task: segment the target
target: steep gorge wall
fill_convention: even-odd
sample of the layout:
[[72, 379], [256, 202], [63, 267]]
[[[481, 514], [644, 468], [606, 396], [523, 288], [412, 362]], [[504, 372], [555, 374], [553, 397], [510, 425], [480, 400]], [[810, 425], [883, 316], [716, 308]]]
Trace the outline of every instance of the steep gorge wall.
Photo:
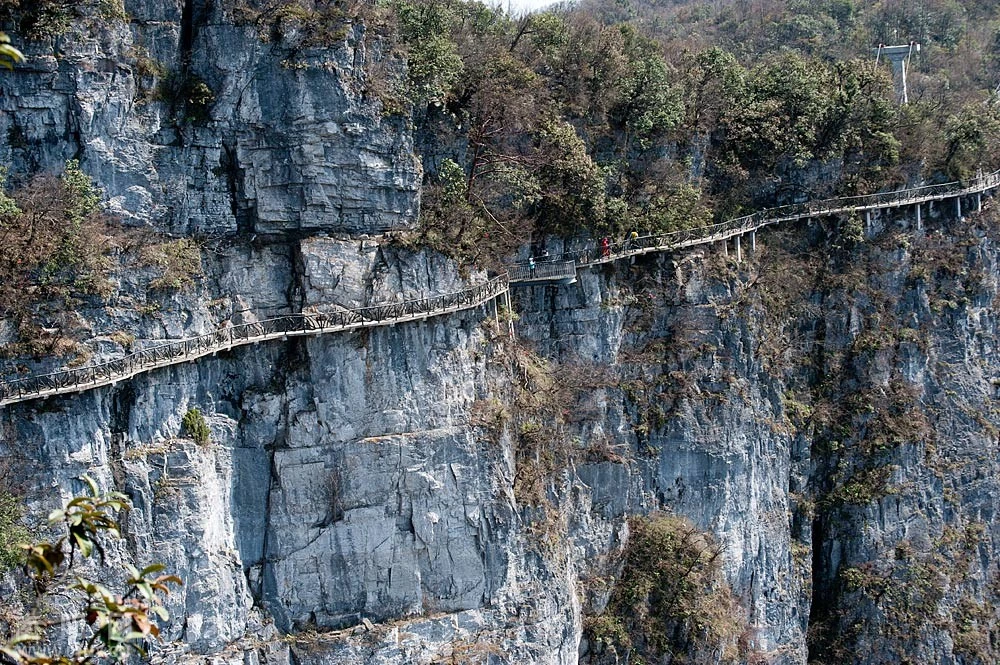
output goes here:
[[[4, 409], [5, 456], [23, 456], [33, 513], [41, 514], [80, 488], [74, 478], [86, 473], [128, 494], [135, 506], [126, 523], [131, 555], [138, 561], [161, 560], [188, 582], [171, 606], [174, 616], [168, 635], [198, 652], [212, 652], [243, 636], [267, 637], [259, 625], [265, 616], [281, 630], [324, 629], [355, 625], [363, 617], [377, 620], [490, 608], [516, 613], [538, 604], [570, 613], [573, 604], [559, 588], [550, 591], [525, 568], [530, 558], [505, 479], [513, 473], [501, 447], [483, 448], [467, 419], [471, 404], [503, 381], [503, 364], [492, 368], [496, 332], [482, 325], [488, 313], [481, 309], [422, 323], [243, 348], [94, 391]], [[357, 272], [381, 281], [392, 292], [448, 290], [449, 269], [409, 254], [396, 261], [353, 265]], [[560, 622], [545, 627], [540, 637], [518, 641], [515, 651], [548, 653], [573, 650]], [[194, 405], [207, 415], [212, 441], [203, 447], [179, 436], [181, 415]], [[350, 293], [343, 278], [338, 285], [342, 297]], [[346, 242], [318, 242], [340, 249]], [[338, 256], [327, 250], [325, 265]], [[341, 269], [351, 264], [340, 254]], [[324, 282], [315, 275], [313, 289]]]
[[[72, 479], [85, 471], [128, 493], [137, 507], [127, 522], [131, 557], [162, 560], [187, 579], [168, 634], [181, 652], [243, 654], [243, 648], [269, 661], [295, 655], [321, 662], [426, 662], [477, 645], [515, 662], [575, 662], [585, 616], [601, 611], [630, 514], [669, 508], [719, 536], [727, 578], [745, 609], [753, 644], [775, 662], [805, 662], [807, 630], [826, 626], [829, 652], [841, 663], [863, 643], [875, 664], [917, 652], [928, 662], [948, 662], [989, 642], [990, 617], [962, 618], [993, 603], [993, 483], [995, 341], [996, 252], [989, 219], [986, 226], [941, 221], [922, 234], [890, 224], [859, 245], [843, 247], [835, 224], [789, 229], [761, 237], [759, 254], [740, 266], [708, 250], [646, 258], [582, 272], [576, 285], [527, 288], [516, 292], [518, 342], [569, 385], [554, 406], [562, 415], [562, 434], [542, 446], [568, 448], [560, 463], [541, 469], [548, 510], [527, 508], [518, 480], [532, 469], [517, 411], [524, 349], [510, 345], [487, 309], [391, 328], [250, 347], [138, 377], [117, 386], [5, 409], [6, 451], [21, 450], [30, 462], [35, 512], [42, 513], [60, 500], [44, 488], [78, 489]], [[361, 302], [456, 288], [459, 275], [441, 259], [357, 242], [318, 238], [301, 244], [305, 303]], [[293, 642], [241, 643], [287, 630], [352, 627], [363, 618], [389, 622], [359, 636], [335, 632]], [[214, 439], [207, 447], [179, 437], [181, 414], [194, 404], [207, 413]], [[513, 415], [497, 430], [480, 410], [497, 402]], [[584, 659], [606, 658], [599, 645], [582, 642]], [[898, 624], [909, 632], [884, 634]]]
[[868, 230], [847, 219], [802, 224], [758, 237], [760, 252], [741, 266], [715, 249], [624, 262], [582, 273], [577, 285], [525, 292], [519, 329], [546, 356], [565, 363], [611, 365], [614, 377], [590, 403], [599, 411], [578, 437], [585, 447], [608, 433], [629, 464], [576, 465], [576, 477], [592, 490], [604, 516], [668, 508], [719, 536], [728, 579], [747, 611], [751, 642], [773, 662], [992, 662], [996, 631], [995, 490], [997, 323], [994, 311], [998, 288], [995, 211], [961, 221], [941, 215], [925, 230], [915, 230], [907, 210], [876, 215]]
[[[739, 267], [710, 249], [648, 257], [581, 272], [577, 284], [518, 289], [517, 343], [507, 339], [487, 308], [392, 328], [251, 346], [137, 377], [116, 386], [3, 409], [3, 453], [22, 464], [31, 511], [41, 515], [80, 488], [74, 478], [87, 472], [133, 499], [123, 559], [163, 561], [188, 582], [174, 602], [163, 658], [174, 662], [210, 653], [221, 662], [416, 663], [493, 657], [516, 663], [602, 662], [612, 655], [582, 638], [585, 619], [603, 609], [628, 536], [627, 515], [667, 509], [685, 516], [722, 542], [725, 575], [746, 613], [747, 643], [775, 663], [804, 663], [812, 630], [814, 658], [831, 662], [898, 662], [901, 651], [922, 662], [988, 662], [994, 603], [995, 414], [997, 254], [993, 218], [962, 226], [941, 218], [919, 233], [896, 219], [878, 217], [862, 243], [843, 220], [762, 234], [760, 253]], [[95, 336], [126, 329], [144, 342], [205, 332], [223, 321], [312, 307], [355, 306], [459, 290], [467, 280], [440, 256], [394, 247], [379, 237], [329, 237], [406, 226], [414, 219], [420, 175], [405, 121], [384, 118], [365, 92], [365, 68], [380, 47], [354, 25], [334, 51], [297, 53], [306, 68], [284, 67], [290, 45], [261, 42], [254, 26], [235, 26], [218, 5], [127, 2], [133, 22], [62, 38], [60, 58], [39, 56], [1, 82], [6, 141], [0, 151], [16, 176], [79, 156], [124, 220], [168, 232], [226, 236], [203, 255], [206, 276], [192, 289], [169, 294], [153, 317], [135, 313], [148, 294], [127, 270], [118, 275], [114, 301], [84, 312]], [[140, 46], [171, 70], [196, 72], [216, 94], [210, 119], [196, 123], [172, 116], [169, 105], [152, 100], [129, 46]], [[180, 417], [193, 405], [205, 412], [213, 434], [207, 447], [181, 437]], [[534, 372], [562, 387], [543, 394], [538, 414], [519, 413]]]

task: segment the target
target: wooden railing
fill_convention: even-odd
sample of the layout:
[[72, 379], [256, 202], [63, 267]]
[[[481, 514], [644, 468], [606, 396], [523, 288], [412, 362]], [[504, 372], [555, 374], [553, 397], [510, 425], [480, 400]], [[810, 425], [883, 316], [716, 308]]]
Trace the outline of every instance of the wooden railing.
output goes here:
[[0, 405], [105, 386], [154, 369], [193, 360], [229, 348], [295, 336], [314, 335], [401, 323], [473, 308], [491, 300], [508, 290], [507, 275], [501, 275], [481, 285], [453, 293], [427, 298], [326, 312], [290, 314], [253, 322], [224, 327], [210, 333], [149, 347], [108, 362], [0, 383]]
[[[763, 210], [744, 216], [711, 225], [668, 233], [644, 235], [634, 239], [611, 242], [606, 250], [600, 249], [595, 243], [585, 248], [557, 255], [554, 259], [559, 262], [573, 262], [578, 266], [591, 265], [656, 251], [665, 251], [711, 243], [748, 233], [773, 224], [835, 214], [888, 208], [959, 197], [979, 193], [1000, 187], [1000, 170], [990, 174], [977, 177], [968, 183], [953, 182], [861, 196], [845, 197], [787, 205]], [[513, 282], [530, 280], [513, 278], [514, 274], [523, 275], [524, 262], [509, 268]]]
[[647, 235], [610, 244], [606, 251], [594, 246], [562, 254], [553, 261], [539, 262], [533, 267], [523, 263], [509, 267], [507, 272], [481, 285], [450, 294], [421, 299], [327, 312], [292, 314], [222, 328], [211, 333], [156, 345], [108, 362], [0, 383], [0, 406], [41, 397], [80, 391], [111, 384], [154, 369], [193, 360], [225, 349], [294, 336], [313, 335], [401, 323], [473, 308], [489, 301], [505, 292], [510, 284], [573, 280], [578, 267], [596, 264], [655, 251], [664, 251], [710, 243], [751, 232], [768, 225], [818, 216], [901, 206], [979, 193], [1000, 187], [1000, 171], [976, 178], [968, 184], [955, 182], [883, 193], [788, 205], [762, 211], [709, 226], [662, 234]]

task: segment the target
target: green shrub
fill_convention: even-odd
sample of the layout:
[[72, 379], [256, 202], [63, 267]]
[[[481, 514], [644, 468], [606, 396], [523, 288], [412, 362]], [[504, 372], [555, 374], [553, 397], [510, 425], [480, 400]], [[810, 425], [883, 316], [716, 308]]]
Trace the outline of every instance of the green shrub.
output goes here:
[[[710, 534], [701, 532], [683, 518], [661, 513], [630, 519], [630, 535], [623, 568], [604, 614], [587, 619], [586, 625], [592, 640], [614, 648], [619, 655], [630, 654], [634, 662], [660, 662], [666, 654], [687, 656], [686, 662], [736, 662], [744, 649], [737, 645], [746, 626], [745, 614], [721, 575], [722, 549]], [[722, 658], [709, 658], [713, 654], [719, 654]]]
[[182, 433], [193, 440], [199, 445], [207, 445], [211, 438], [211, 431], [203, 415], [197, 407], [191, 407], [184, 415], [182, 419]]
[[102, 294], [108, 286], [106, 276], [110, 267], [108, 255], [114, 248], [114, 231], [100, 212], [100, 193], [75, 160], [67, 162], [64, 175], [40, 174], [9, 194], [0, 193], [0, 310], [12, 313], [22, 326], [29, 324], [33, 306], [45, 302], [56, 312], [71, 307], [71, 297], [86, 294]]
[[77, 0], [34, 0], [27, 2], [20, 0], [0, 0], [0, 22], [12, 26], [12, 32], [31, 40], [38, 41], [59, 37], [68, 31], [74, 19], [78, 18]]
[[[3, 662], [24, 665], [50, 665], [54, 663], [126, 663], [145, 655], [145, 647], [160, 635], [159, 623], [169, 620], [169, 613], [163, 605], [172, 585], [180, 586], [184, 583], [175, 575], [161, 574], [165, 566], [155, 563], [139, 569], [125, 562], [126, 576], [119, 574], [107, 579], [110, 573], [105, 563], [105, 544], [123, 539], [118, 515], [131, 507], [126, 496], [116, 492], [102, 493], [94, 480], [85, 475], [81, 478], [88, 486], [90, 492], [72, 498], [63, 508], [51, 512], [47, 531], [55, 540], [30, 543], [25, 553], [23, 571], [24, 616], [17, 616], [6, 603], [0, 607], [4, 632], [0, 646]], [[78, 633], [87, 632], [88, 638], [66, 644], [57, 640], [55, 631], [68, 627]], [[106, 579], [88, 579], [87, 572], [101, 574]], [[114, 550], [124, 549], [116, 542]]]
[[126, 23], [131, 19], [124, 6], [124, 0], [100, 0], [98, 4], [98, 14], [101, 19], [111, 22], [122, 22]]
[[180, 122], [195, 124], [203, 124], [211, 120], [211, 108], [215, 101], [215, 94], [205, 80], [196, 74], [187, 71], [181, 72], [174, 71], [166, 74], [159, 83], [153, 98], [163, 102], [169, 106], [171, 115]]
[[200, 246], [195, 240], [188, 238], [182, 238], [172, 241], [146, 246], [141, 253], [142, 261], [147, 265], [154, 265], [162, 268], [163, 274], [149, 283], [151, 289], [171, 289], [178, 290], [193, 284], [195, 278], [202, 274], [202, 268]]

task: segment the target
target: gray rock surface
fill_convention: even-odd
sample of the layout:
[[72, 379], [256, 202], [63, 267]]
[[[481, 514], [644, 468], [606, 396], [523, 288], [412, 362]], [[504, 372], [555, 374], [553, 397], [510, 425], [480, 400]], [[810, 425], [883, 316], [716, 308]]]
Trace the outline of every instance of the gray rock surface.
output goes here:
[[[235, 24], [226, 3], [194, 3], [191, 47], [183, 45], [182, 2], [127, 1], [124, 5], [132, 21], [82, 20], [56, 42], [56, 54], [48, 43], [28, 50], [28, 62], [1, 80], [0, 157], [15, 179], [37, 171], [59, 171], [67, 159], [77, 159], [104, 189], [110, 210], [132, 225], [148, 225], [173, 233], [230, 234], [239, 231], [264, 234], [314, 231], [371, 232], [408, 227], [415, 221], [419, 207], [420, 165], [413, 155], [411, 134], [403, 117], [382, 117], [378, 103], [365, 94], [370, 71], [381, 58], [379, 40], [365, 32], [363, 24], [349, 24], [341, 41], [327, 49], [298, 47], [292, 34], [265, 44], [254, 25]], [[186, 115], [167, 90], [174, 82], [203, 80], [213, 95], [203, 118]]]
[[[0, 411], [0, 454], [24, 469], [30, 510], [41, 515], [81, 489], [81, 473], [128, 494], [134, 505], [116, 561], [159, 561], [185, 579], [156, 659], [167, 663], [270, 664], [486, 662], [570, 664], [596, 657], [584, 639], [584, 621], [604, 610], [629, 537], [628, 516], [665, 509], [685, 516], [724, 544], [724, 573], [748, 616], [747, 643], [774, 664], [807, 662], [807, 632], [821, 635], [811, 648], [844, 662], [898, 662], [899, 653], [940, 665], [968, 658], [987, 619], [967, 619], [968, 608], [996, 605], [997, 337], [998, 248], [993, 228], [928, 219], [929, 234], [913, 232], [902, 219], [878, 217], [862, 247], [844, 248], [832, 221], [760, 235], [760, 255], [738, 267], [708, 249], [647, 257], [582, 271], [576, 284], [519, 289], [516, 345], [497, 329], [489, 307], [390, 327], [240, 348], [84, 393], [12, 406]], [[18, 178], [77, 156], [126, 223], [202, 238], [203, 275], [185, 289], [152, 292], [135, 270], [118, 270], [115, 295], [78, 313], [100, 359], [125, 353], [114, 332], [133, 333], [137, 347], [280, 313], [394, 302], [454, 291], [481, 281], [440, 256], [396, 246], [380, 232], [414, 223], [421, 172], [406, 121], [385, 116], [365, 91], [371, 63], [391, 63], [380, 42], [356, 22], [331, 49], [297, 49], [294, 30], [265, 44], [254, 26], [235, 24], [224, 3], [189, 2], [193, 24], [183, 27], [183, 4], [128, 0], [131, 24], [83, 24], [57, 44], [59, 58], [39, 45], [27, 66], [0, 80], [0, 157]], [[208, 118], [192, 121], [149, 94], [164, 78], [143, 72], [140, 49], [169, 70], [198, 74], [215, 93]], [[213, 434], [207, 446], [183, 437], [180, 420], [192, 406], [203, 411]], [[892, 594], [874, 599], [843, 582], [853, 572], [891, 582]], [[534, 417], [551, 426], [537, 450], [525, 452], [522, 437]], [[937, 598], [926, 622], [906, 609], [927, 597]], [[557, 378], [552, 392], [532, 384], [529, 370]], [[538, 496], [525, 499], [522, 479], [538, 474]], [[521, 409], [531, 391], [547, 408]]]
[[[821, 434], [800, 424], [788, 400], [815, 365], [800, 363], [817, 349], [807, 338], [792, 352], [781, 347], [790, 328], [825, 332], [829, 363], [870, 331], [870, 322], [851, 323], [865, 308], [836, 287], [818, 308], [809, 292], [793, 318], [776, 328], [765, 309], [780, 263], [763, 257], [737, 270], [697, 251], [583, 273], [577, 285], [518, 290], [519, 337], [557, 365], [611, 368], [619, 379], [587, 393], [566, 426], [579, 451], [606, 441], [611, 453], [575, 455], [549, 479], [554, 512], [547, 516], [520, 506], [512, 491], [519, 469], [515, 441], [505, 432], [496, 440], [475, 424], [477, 404], [493, 398], [514, 408], [510, 347], [485, 326], [486, 309], [373, 331], [262, 345], [145, 375], [119, 386], [10, 408], [3, 416], [14, 441], [33, 446], [39, 503], [57, 503], [42, 487], [60, 487], [63, 498], [79, 488], [71, 478], [85, 472], [128, 492], [137, 507], [128, 520], [130, 558], [162, 560], [191, 582], [173, 602], [172, 645], [159, 656], [173, 662], [206, 652], [225, 662], [254, 658], [276, 663], [292, 658], [332, 662], [404, 663], [497, 652], [508, 662], [571, 663], [580, 657], [583, 618], [603, 609], [609, 589], [592, 583], [616, 573], [616, 556], [628, 540], [625, 516], [668, 508], [717, 535], [724, 546], [724, 571], [747, 612], [755, 647], [775, 663], [806, 662], [806, 630], [823, 604], [868, 603], [837, 586], [843, 570], [875, 566], [903, 544], [933, 554], [948, 533], [976, 525], [978, 557], [967, 558], [962, 579], [953, 578], [940, 612], [950, 618], [961, 598], [985, 597], [992, 574], [992, 477], [983, 438], [993, 431], [984, 420], [940, 412], [933, 424], [937, 446], [932, 459], [917, 440], [891, 452], [894, 490], [878, 501], [832, 505], [825, 483], [838, 474], [827, 465], [862, 462], [817, 454]], [[979, 404], [992, 398], [993, 356], [971, 341], [993, 339], [995, 320], [986, 308], [996, 288], [996, 246], [983, 235], [969, 261], [986, 267], [974, 284], [980, 295], [961, 308], [927, 306], [948, 286], [945, 279], [914, 285], [897, 310], [924, 320], [928, 341], [856, 358], [852, 377], [883, 384], [896, 374], [925, 392], [925, 407], [936, 412], [939, 399]], [[436, 258], [356, 241], [318, 238], [301, 246], [306, 307], [338, 292], [351, 305], [457, 284]], [[925, 258], [927, 238], [913, 236], [913, 251], [869, 249], [887, 271], [860, 278], [890, 291]], [[203, 447], [179, 436], [183, 411], [196, 404], [208, 416], [213, 442]], [[938, 627], [918, 649], [931, 662], [948, 662], [956, 629]], [[876, 634], [860, 637], [874, 654], [888, 654], [901, 645]], [[761, 249], [804, 241], [802, 231], [761, 239]], [[961, 471], [946, 480], [930, 481], [944, 464]], [[271, 641], [277, 631], [299, 634], [291, 643]]]

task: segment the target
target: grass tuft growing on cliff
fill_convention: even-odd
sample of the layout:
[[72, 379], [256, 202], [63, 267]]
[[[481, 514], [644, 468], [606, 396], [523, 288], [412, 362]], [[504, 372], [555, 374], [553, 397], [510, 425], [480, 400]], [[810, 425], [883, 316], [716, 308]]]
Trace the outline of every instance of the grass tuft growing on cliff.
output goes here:
[[141, 260], [148, 265], [155, 265], [163, 271], [160, 277], [153, 279], [148, 287], [155, 290], [168, 289], [177, 290], [182, 289], [193, 284], [195, 279], [202, 275], [201, 249], [198, 243], [190, 238], [181, 238], [176, 240], [145, 246], [141, 252]]
[[264, 4], [246, 0], [226, 0], [224, 7], [238, 25], [253, 25], [256, 29], [261, 42], [280, 45], [290, 50], [293, 58], [297, 55], [299, 50], [307, 48], [331, 48], [344, 41], [349, 34], [351, 11], [359, 8], [349, 3], [317, 3], [300, 0], [275, 0]]
[[27, 540], [29, 536], [27, 529], [22, 525], [23, 511], [21, 501], [18, 497], [5, 488], [0, 488], [0, 572], [8, 570], [20, 564], [23, 560], [23, 554], [17, 544]]

